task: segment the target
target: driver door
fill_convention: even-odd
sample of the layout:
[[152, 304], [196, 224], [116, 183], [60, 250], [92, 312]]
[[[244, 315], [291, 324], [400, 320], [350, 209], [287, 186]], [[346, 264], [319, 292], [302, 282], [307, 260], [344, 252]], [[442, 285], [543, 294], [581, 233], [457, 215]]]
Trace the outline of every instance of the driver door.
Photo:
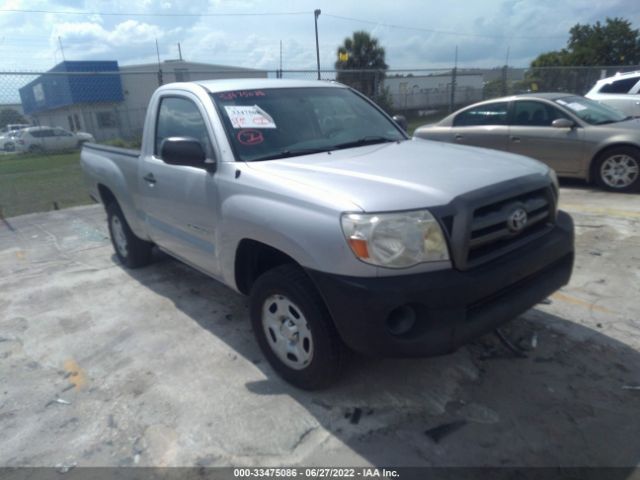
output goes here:
[[139, 176], [141, 200], [149, 234], [156, 244], [174, 256], [212, 275], [217, 275], [219, 268], [216, 260], [215, 237], [216, 221], [219, 201], [215, 175], [204, 168], [166, 164], [161, 157], [161, 144], [164, 139], [170, 137], [191, 137], [200, 141], [209, 159], [213, 157], [212, 136], [205, 112], [197, 97], [182, 93], [178, 95], [168, 94], [160, 98], [155, 135], [154, 154], [142, 157]]

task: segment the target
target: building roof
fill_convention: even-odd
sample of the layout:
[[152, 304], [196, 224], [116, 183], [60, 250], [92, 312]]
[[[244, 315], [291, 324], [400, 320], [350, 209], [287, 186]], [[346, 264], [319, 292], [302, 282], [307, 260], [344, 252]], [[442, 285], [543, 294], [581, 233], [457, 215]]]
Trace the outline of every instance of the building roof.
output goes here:
[[[197, 68], [202, 68], [203, 70], [228, 71], [240, 71], [263, 72], [264, 70], [243, 67], [213, 64], [195, 62], [180, 60], [166, 60], [160, 63], [160, 68], [178, 68], [182, 67]], [[121, 65], [120, 70], [124, 72], [131, 70], [143, 70], [147, 69], [151, 72], [157, 72], [158, 68], [158, 63], [147, 63], [145, 64]]]

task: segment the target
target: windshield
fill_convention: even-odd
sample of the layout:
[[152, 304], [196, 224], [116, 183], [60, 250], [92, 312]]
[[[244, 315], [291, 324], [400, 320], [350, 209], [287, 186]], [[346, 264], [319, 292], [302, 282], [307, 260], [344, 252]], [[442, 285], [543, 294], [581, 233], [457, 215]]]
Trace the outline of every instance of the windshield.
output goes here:
[[628, 117], [616, 110], [603, 104], [578, 96], [569, 96], [554, 100], [559, 104], [567, 108], [584, 121], [593, 125], [599, 125], [619, 122], [628, 119]]
[[280, 88], [219, 92], [211, 95], [222, 116], [224, 125], [238, 158], [243, 161], [267, 160], [377, 143], [400, 141], [406, 138], [396, 125], [360, 96], [345, 88], [323, 87], [306, 88]]

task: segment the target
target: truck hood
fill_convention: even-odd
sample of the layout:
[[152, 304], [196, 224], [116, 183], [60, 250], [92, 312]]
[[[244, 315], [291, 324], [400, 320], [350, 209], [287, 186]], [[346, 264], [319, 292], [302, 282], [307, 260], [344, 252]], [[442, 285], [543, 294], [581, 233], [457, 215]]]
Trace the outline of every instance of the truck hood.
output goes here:
[[493, 150], [462, 146], [424, 140], [409, 140], [396, 143], [387, 143], [277, 160], [247, 163], [249, 167], [267, 175], [273, 175], [298, 184], [305, 189], [313, 189], [324, 195], [331, 195], [342, 198], [346, 197], [364, 211], [373, 212], [412, 209], [446, 204], [459, 195], [491, 185], [530, 175], [547, 175], [549, 168], [537, 161], [526, 157]]

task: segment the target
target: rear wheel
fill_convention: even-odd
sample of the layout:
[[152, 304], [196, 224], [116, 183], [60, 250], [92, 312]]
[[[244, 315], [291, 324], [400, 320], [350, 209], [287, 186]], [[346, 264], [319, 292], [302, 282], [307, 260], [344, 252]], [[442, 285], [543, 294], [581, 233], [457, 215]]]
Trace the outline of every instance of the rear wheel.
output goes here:
[[287, 381], [297, 387], [308, 390], [320, 389], [328, 386], [336, 380], [339, 374], [344, 354], [344, 348], [326, 307], [315, 287], [302, 269], [296, 265], [286, 264], [275, 268], [265, 273], [256, 280], [251, 292], [250, 311], [253, 330], [259, 345], [266, 358], [277, 373]]
[[118, 204], [114, 202], [107, 205], [107, 213], [109, 230], [111, 239], [116, 255], [121, 263], [127, 267], [132, 268], [136, 268], [144, 266], [151, 262], [152, 244], [137, 237], [130, 228]]
[[636, 191], [640, 190], [640, 150], [629, 147], [618, 147], [607, 150], [599, 156], [595, 165], [595, 179], [599, 186], [608, 190], [624, 192]]
[[44, 150], [42, 146], [38, 145], [31, 145], [28, 149], [29, 152], [32, 153], [36, 154], [37, 153], [42, 153]]

